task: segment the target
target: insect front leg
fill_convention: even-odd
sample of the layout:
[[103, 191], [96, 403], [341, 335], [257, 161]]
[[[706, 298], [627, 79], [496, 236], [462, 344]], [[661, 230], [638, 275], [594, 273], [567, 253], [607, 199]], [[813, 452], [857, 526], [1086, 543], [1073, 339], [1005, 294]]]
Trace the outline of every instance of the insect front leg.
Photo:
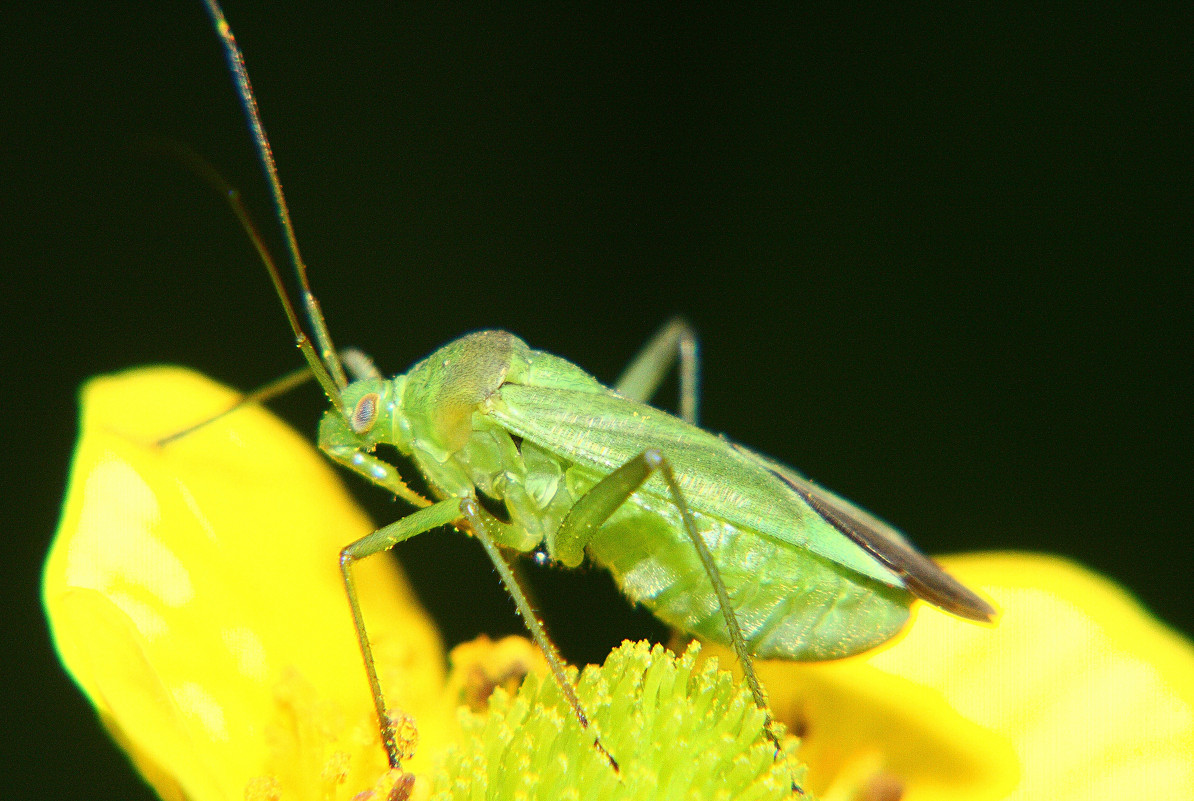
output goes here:
[[398, 543], [461, 518], [461, 500], [452, 498], [419, 510], [345, 547], [340, 554], [340, 567], [376, 711], [383, 744], [391, 768], [400, 768], [400, 757], [394, 723], [387, 710], [382, 692], [351, 569], [354, 563], [368, 556], [388, 550]]
[[[490, 532], [486, 516], [475, 499], [470, 498], [451, 498], [415, 512], [345, 547], [340, 553], [340, 565], [342, 574], [388, 760], [391, 768], [399, 768], [401, 762], [394, 723], [387, 710], [365, 625], [351, 568], [354, 563], [366, 557], [388, 550], [398, 543], [441, 526], [462, 521], [476, 536], [486, 550], [538, 646], [546, 656], [557, 684], [583, 727], [588, 728], [591, 724], [581, 705], [574, 686], [564, 672], [563, 663], [534, 612]], [[597, 740], [595, 746], [616, 771], [619, 764]]]
[[[320, 448], [333, 460], [356, 473], [375, 485], [390, 492], [417, 507], [429, 507], [433, 503], [408, 487], [396, 468], [391, 464], [370, 453], [362, 451], [347, 437], [337, 432], [348, 427], [337, 415], [326, 415], [320, 425]], [[335, 444], [347, 441], [350, 444]]]
[[616, 390], [627, 397], [645, 403], [649, 402], [673, 364], [679, 361], [680, 395], [680, 417], [690, 424], [697, 425], [698, 401], [699, 355], [697, 338], [694, 330], [685, 319], [676, 316], [658, 330], [627, 366], [614, 385]]
[[610, 473], [576, 501], [555, 535], [554, 554], [564, 565], [574, 566], [580, 563], [585, 546], [596, 532], [656, 471], [660, 472], [668, 487], [673, 502], [681, 515], [685, 529], [696, 550], [713, 587], [725, 620], [729, 636], [755, 703], [766, 715], [765, 731], [779, 754], [782, 747], [773, 727], [767, 699], [753, 667], [753, 662], [720, 572], [706, 544], [699, 534], [695, 521], [670, 463], [659, 450], [649, 449]]

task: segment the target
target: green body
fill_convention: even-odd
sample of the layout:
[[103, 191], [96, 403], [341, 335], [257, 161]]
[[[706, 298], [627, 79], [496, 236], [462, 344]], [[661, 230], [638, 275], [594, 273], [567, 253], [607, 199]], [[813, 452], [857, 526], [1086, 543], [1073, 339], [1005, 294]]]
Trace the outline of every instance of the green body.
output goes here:
[[[241, 52], [216, 0], [205, 0], [229, 63], [276, 205], [313, 337], [308, 337], [276, 267], [235, 191], [220, 187], [258, 248], [307, 364], [333, 405], [320, 424], [319, 445], [331, 458], [420, 509], [343, 548], [340, 566], [390, 767], [401, 767], [395, 724], [386, 705], [351, 572], [354, 563], [449, 522], [476, 535], [494, 565], [578, 721], [587, 728], [589, 719], [549, 639], [498, 546], [526, 552], [541, 548], [563, 566], [577, 566], [585, 556], [610, 569], [625, 594], [684, 631], [733, 646], [756, 704], [766, 711], [766, 699], [752, 667], [752, 656], [815, 660], [848, 656], [888, 640], [906, 623], [914, 596], [974, 620], [990, 620], [995, 610], [928, 560], [891, 527], [780, 464], [696, 427], [696, 342], [687, 324], [677, 319], [662, 328], [620, 378], [615, 392], [560, 357], [535, 350], [505, 331], [479, 331], [444, 346], [403, 375], [387, 381], [360, 353], [337, 353], [311, 289]], [[373, 454], [385, 442], [413, 460], [441, 500], [434, 503], [408, 488], [395, 466]], [[681, 377], [680, 418], [646, 405], [666, 370], [678, 360]], [[485, 496], [504, 505], [504, 521], [484, 509]], [[764, 725], [778, 757], [784, 748], [768, 717]], [[594, 744], [615, 770], [618, 762], [597, 740]]]
[[[354, 410], [362, 397], [378, 395], [378, 417], [365, 434], [354, 434], [337, 411], [328, 412], [320, 429], [320, 445], [340, 461], [387, 442], [412, 459], [441, 498], [482, 494], [504, 502], [510, 522], [488, 521], [497, 543], [524, 553], [542, 547], [552, 559], [568, 567], [579, 564], [582, 552], [556, 536], [576, 500], [614, 470], [650, 448], [659, 449], [671, 463], [700, 533], [716, 561], [749, 649], [755, 656], [807, 660], [833, 659], [862, 651], [890, 639], [906, 622], [913, 597], [903, 580], [829, 523], [758, 457], [676, 417], [611, 390], [574, 365], [554, 355], [532, 349], [509, 333], [485, 330], [453, 341], [393, 380], [376, 378], [353, 382], [343, 393], [344, 409]], [[728, 645], [725, 620], [713, 588], [661, 478], [655, 476], [594, 532], [586, 548], [591, 560], [611, 570], [623, 592], [674, 627]]]

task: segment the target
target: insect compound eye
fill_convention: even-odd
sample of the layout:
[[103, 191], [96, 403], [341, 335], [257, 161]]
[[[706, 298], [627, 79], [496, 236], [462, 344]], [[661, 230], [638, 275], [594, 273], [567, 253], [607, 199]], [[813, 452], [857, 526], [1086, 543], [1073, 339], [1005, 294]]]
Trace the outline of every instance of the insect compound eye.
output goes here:
[[377, 420], [380, 397], [378, 393], [370, 393], [363, 396], [357, 403], [349, 420], [353, 430], [357, 435], [367, 433], [373, 426]]

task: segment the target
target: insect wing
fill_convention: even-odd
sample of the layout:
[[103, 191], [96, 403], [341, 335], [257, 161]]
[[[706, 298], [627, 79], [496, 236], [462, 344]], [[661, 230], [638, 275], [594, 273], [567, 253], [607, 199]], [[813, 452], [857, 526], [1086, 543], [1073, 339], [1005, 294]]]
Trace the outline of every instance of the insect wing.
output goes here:
[[[592, 393], [551, 387], [505, 384], [491, 400], [487, 413], [507, 430], [567, 460], [605, 475], [650, 448], [658, 448], [672, 463], [685, 496], [693, 510], [813, 553], [892, 587], [904, 587], [902, 578], [823, 516], [781, 476], [747, 452], [740, 452], [729, 441], [689, 424], [665, 412], [612, 393]], [[652, 480], [641, 490], [670, 502], [661, 481]]]
[[997, 614], [992, 606], [947, 573], [934, 561], [922, 553], [896, 529], [850, 502], [810, 481], [786, 466], [735, 443], [736, 450], [758, 461], [785, 483], [827, 522], [889, 568], [903, 577], [907, 587], [918, 597], [948, 612], [972, 620], [988, 622]]

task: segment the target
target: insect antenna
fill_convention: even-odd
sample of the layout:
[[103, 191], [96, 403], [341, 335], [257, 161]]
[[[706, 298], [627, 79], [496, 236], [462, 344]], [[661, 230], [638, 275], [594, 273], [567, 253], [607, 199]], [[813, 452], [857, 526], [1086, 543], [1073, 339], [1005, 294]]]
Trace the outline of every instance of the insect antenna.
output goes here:
[[303, 329], [276, 265], [250, 220], [237, 192], [220, 179], [235, 213], [246, 227], [266, 267], [285, 310], [299, 347], [320, 384], [336, 408], [342, 412], [341, 391], [348, 383], [344, 368], [334, 347], [322, 313], [310, 286], [306, 268], [301, 256], [269, 141], [267, 137], [242, 54], [219, 4], [214, 0], [204, 0], [222, 43], [236, 86], [274, 202], [276, 215], [284, 233], [287, 248], [301, 288], [302, 300], [315, 340], [314, 347]]
[[188, 436], [248, 405], [267, 401], [288, 392], [294, 388], [303, 384], [313, 377], [309, 368], [304, 366], [281, 377], [244, 395], [232, 405], [223, 411], [160, 439], [155, 443], [159, 448]]

